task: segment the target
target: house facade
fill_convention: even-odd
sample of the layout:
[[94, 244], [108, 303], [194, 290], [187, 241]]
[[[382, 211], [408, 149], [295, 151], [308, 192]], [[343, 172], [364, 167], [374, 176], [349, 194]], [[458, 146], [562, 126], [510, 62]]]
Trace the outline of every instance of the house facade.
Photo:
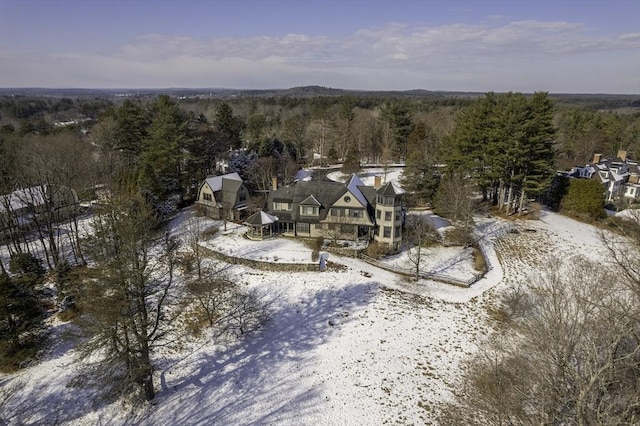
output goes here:
[[250, 191], [236, 172], [223, 175], [206, 178], [199, 187], [196, 201], [196, 205], [202, 208], [206, 216], [216, 219], [222, 219], [234, 221], [239, 221], [248, 216], [248, 209], [251, 204]]
[[390, 183], [378, 188], [366, 185], [354, 174], [347, 183], [316, 181], [301, 181], [289, 186], [276, 187], [269, 193], [267, 211], [278, 219], [273, 225], [275, 232], [286, 236], [307, 237], [322, 237], [332, 240], [374, 240], [388, 245], [390, 251], [399, 250], [402, 237], [403, 203], [403, 190]]
[[627, 151], [623, 150], [619, 150], [615, 158], [605, 158], [600, 154], [595, 154], [592, 162], [582, 166], [575, 167], [567, 173], [568, 176], [578, 178], [587, 178], [598, 179], [604, 186], [606, 201], [610, 202], [621, 199], [626, 199], [632, 201], [640, 201], [640, 168], [638, 162], [628, 158]]

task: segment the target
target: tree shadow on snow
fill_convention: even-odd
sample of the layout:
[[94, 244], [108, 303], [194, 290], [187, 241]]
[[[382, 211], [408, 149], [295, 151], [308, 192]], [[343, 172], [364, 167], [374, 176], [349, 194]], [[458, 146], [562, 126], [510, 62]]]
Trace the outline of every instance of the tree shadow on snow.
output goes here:
[[[194, 353], [181, 362], [161, 361], [164, 365], [177, 365], [162, 371], [162, 386], [154, 403], [145, 410], [130, 412], [122, 411], [100, 399], [100, 390], [83, 380], [82, 370], [71, 364], [58, 365], [54, 377], [30, 377], [28, 386], [19, 375], [1, 378], [0, 385], [4, 389], [15, 388], [0, 405], [0, 423], [37, 424], [54, 424], [73, 423], [92, 413], [95, 424], [162, 425], [193, 424], [210, 425], [265, 424], [282, 423], [301, 424], [297, 419], [311, 418], [323, 412], [324, 397], [320, 377], [314, 377], [314, 350], [329, 340], [342, 326], [350, 321], [355, 310], [370, 303], [377, 293], [377, 283], [365, 283], [334, 289], [324, 289], [291, 303], [279, 303], [265, 327], [254, 333], [245, 335], [238, 343], [224, 349], [214, 347], [215, 342]], [[55, 354], [54, 359], [69, 348], [61, 348]]]
[[[283, 306], [272, 314], [270, 321], [261, 331], [245, 337], [240, 343], [221, 351], [216, 352], [212, 349], [201, 351], [195, 361], [190, 361], [191, 371], [163, 371], [164, 388], [158, 399], [158, 404], [151, 414], [153, 424], [246, 424], [301, 423], [299, 419], [308, 418], [322, 411], [323, 395], [319, 377], [313, 377], [314, 349], [323, 344], [347, 322], [356, 308], [368, 305], [377, 292], [377, 284], [367, 283], [336, 289], [321, 290], [307, 298]], [[150, 419], [146, 417], [135, 424], [148, 424]]]

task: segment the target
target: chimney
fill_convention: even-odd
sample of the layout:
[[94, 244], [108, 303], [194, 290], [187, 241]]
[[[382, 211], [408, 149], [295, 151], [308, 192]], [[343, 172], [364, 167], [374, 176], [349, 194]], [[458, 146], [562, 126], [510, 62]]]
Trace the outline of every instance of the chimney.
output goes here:
[[602, 154], [600, 153], [595, 153], [593, 157], [593, 164], [599, 164], [602, 158]]
[[274, 190], [274, 191], [278, 189], [278, 180], [277, 176], [273, 176], [275, 177], [272, 177], [272, 190]]
[[376, 175], [374, 178], [374, 187], [377, 188], [381, 186], [381, 177], [380, 175]]
[[623, 162], [626, 161], [627, 155], [627, 151], [625, 150], [618, 150], [617, 157], [618, 158], [622, 160]]

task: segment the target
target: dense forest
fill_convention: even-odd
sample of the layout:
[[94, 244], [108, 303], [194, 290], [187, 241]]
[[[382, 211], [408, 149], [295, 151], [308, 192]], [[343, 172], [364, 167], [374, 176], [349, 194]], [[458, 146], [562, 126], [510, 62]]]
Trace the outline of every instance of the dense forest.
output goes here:
[[[65, 97], [56, 92], [44, 96], [11, 94], [0, 97], [0, 150], [2, 156], [0, 188], [4, 194], [15, 188], [42, 183], [40, 175], [29, 172], [32, 167], [30, 156], [49, 151], [68, 159], [68, 150], [83, 152], [73, 156], [83, 167], [73, 166], [78, 182], [67, 182], [79, 190], [87, 190], [108, 180], [133, 184], [158, 204], [172, 197], [189, 198], [203, 176], [216, 173], [216, 164], [226, 160], [244, 177], [259, 187], [262, 175], [275, 174], [287, 183], [299, 167], [343, 163], [346, 171], [352, 171], [364, 164], [406, 163], [409, 175], [423, 178], [428, 185], [413, 181], [416, 188], [426, 188], [416, 201], [428, 199], [434, 194], [431, 166], [453, 162], [452, 156], [460, 160], [460, 140], [483, 127], [482, 104], [491, 103], [481, 94], [428, 92], [355, 92], [315, 87], [306, 87], [278, 91], [217, 92], [206, 96], [187, 91], [173, 91], [170, 95], [154, 92], [120, 95], [87, 91], [76, 97]], [[630, 158], [640, 158], [640, 100], [630, 96], [545, 95], [546, 108], [554, 129], [547, 129], [549, 144], [544, 147], [552, 157], [554, 169], [566, 169], [589, 161], [594, 153], [613, 155], [620, 149], [628, 150]], [[58, 171], [52, 171], [52, 179], [63, 179]], [[505, 150], [493, 146], [493, 153]], [[514, 94], [510, 102], [520, 102]]]

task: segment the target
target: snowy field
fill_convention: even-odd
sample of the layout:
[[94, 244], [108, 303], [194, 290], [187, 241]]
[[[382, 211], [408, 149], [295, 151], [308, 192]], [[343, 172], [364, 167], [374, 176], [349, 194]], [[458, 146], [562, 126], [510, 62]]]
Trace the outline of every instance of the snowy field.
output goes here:
[[[597, 229], [553, 213], [543, 212], [539, 221], [505, 222], [495, 219], [483, 219], [479, 226], [491, 268], [488, 275], [468, 289], [427, 281], [411, 281], [358, 260], [331, 255], [330, 260], [345, 267], [340, 271], [287, 273], [259, 271], [234, 264], [228, 271], [262, 295], [272, 316], [263, 329], [238, 342], [222, 346], [204, 338], [187, 346], [181, 353], [167, 352], [156, 358], [158, 397], [135, 415], [120, 404], [92, 403], [92, 392], [71, 382], [82, 366], [75, 362], [73, 345], [63, 338], [68, 324], [54, 323], [55, 345], [38, 363], [12, 375], [0, 375], [0, 386], [10, 395], [4, 404], [0, 398], [0, 419], [9, 424], [130, 425], [242, 425], [246, 424], [331, 425], [433, 424], [442, 402], [451, 400], [460, 380], [460, 365], [474, 353], [478, 343], [491, 334], [492, 328], [487, 309], [508, 286], [527, 279], [551, 259], [577, 256], [601, 258], [603, 251]], [[205, 243], [210, 248], [248, 257], [278, 257], [279, 262], [310, 259], [310, 249], [289, 239], [278, 239], [257, 243], [242, 239], [240, 229], [228, 224], [229, 229]], [[174, 223], [171, 234], [184, 239], [195, 219], [184, 212]], [[434, 266], [448, 256], [433, 252]]]

